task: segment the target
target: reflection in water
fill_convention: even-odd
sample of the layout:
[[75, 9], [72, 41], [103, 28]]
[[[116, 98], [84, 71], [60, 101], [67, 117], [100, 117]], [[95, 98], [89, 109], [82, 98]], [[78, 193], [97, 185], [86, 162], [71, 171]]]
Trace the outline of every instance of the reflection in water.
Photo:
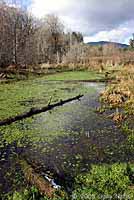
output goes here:
[[[132, 160], [133, 155], [124, 148], [124, 143], [126, 136], [113, 124], [112, 120], [106, 118], [106, 114], [97, 114], [94, 109], [99, 106], [98, 97], [100, 91], [104, 89], [104, 85], [99, 83], [81, 83], [86, 87], [91, 88], [91, 92], [87, 93], [80, 101], [76, 101], [62, 107], [55, 109], [52, 114], [50, 113], [45, 113], [35, 116], [31, 123], [27, 123], [27, 121], [21, 122], [19, 125], [19, 129], [27, 130], [29, 133], [33, 131], [34, 135], [30, 136], [32, 137], [31, 143], [25, 148], [15, 148], [15, 144], [11, 149], [10, 145], [6, 151], [6, 155], [14, 155], [15, 152], [19, 153], [22, 157], [26, 159], [41, 175], [46, 176], [54, 176], [56, 180], [59, 185], [64, 185], [68, 192], [73, 188], [73, 180], [78, 173], [88, 171], [90, 168], [91, 164], [98, 163], [106, 163], [121, 162], [125, 161]], [[15, 170], [18, 166], [18, 171], [20, 171], [19, 167], [16, 162], [13, 166], [12, 162], [14, 158], [10, 156], [11, 160], [6, 158], [0, 165], [4, 165], [5, 170], [1, 170], [3, 174], [0, 174], [0, 178], [3, 185], [1, 191], [8, 187], [6, 182], [7, 178], [6, 176], [4, 180], [2, 180], [3, 175], [8, 168], [14, 168], [14, 172], [13, 175], [15, 175]], [[55, 134], [55, 139], [50, 139], [51, 135], [53, 136]], [[13, 181], [11, 181], [10, 185], [14, 185]]]

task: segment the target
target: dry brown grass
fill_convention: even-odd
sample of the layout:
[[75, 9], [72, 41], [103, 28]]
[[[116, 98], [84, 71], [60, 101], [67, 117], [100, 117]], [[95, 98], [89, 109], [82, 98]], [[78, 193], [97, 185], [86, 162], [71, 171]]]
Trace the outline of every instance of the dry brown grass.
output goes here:
[[107, 103], [111, 106], [109, 107], [116, 108], [121, 107], [125, 109], [126, 110], [128, 114], [134, 114], [134, 66], [130, 66], [128, 67], [124, 67], [119, 71], [117, 72], [116, 76], [116, 80], [114, 84], [109, 85], [107, 89], [101, 94], [103, 102]]

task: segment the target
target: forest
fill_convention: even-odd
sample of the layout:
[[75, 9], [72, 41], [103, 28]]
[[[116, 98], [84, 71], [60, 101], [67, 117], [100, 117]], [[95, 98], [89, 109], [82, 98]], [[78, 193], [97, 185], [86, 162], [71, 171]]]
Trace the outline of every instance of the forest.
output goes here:
[[25, 7], [15, 1], [13, 5], [8, 1], [0, 0], [0, 199], [5, 200], [83, 200], [100, 200], [104, 199], [121, 200], [134, 200], [134, 38], [129, 40], [129, 45], [125, 47], [119, 46], [115, 43], [110, 42], [104, 45], [91, 45], [84, 42], [84, 36], [82, 32], [67, 29], [63, 21], [57, 15], [53, 14], [45, 15], [41, 19], [37, 18]]

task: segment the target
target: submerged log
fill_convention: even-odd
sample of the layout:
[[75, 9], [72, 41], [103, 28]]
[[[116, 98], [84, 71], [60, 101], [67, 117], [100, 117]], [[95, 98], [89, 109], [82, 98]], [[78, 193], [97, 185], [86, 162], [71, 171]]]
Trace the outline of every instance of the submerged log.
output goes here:
[[1, 121], [0, 122], [0, 126], [9, 125], [17, 121], [28, 118], [34, 115], [44, 112], [46, 112], [55, 108], [56, 107], [58, 107], [70, 102], [76, 100], [78, 100], [84, 96], [82, 95], [77, 95], [79, 96], [75, 96], [75, 97], [64, 100], [60, 100], [59, 102], [52, 104], [49, 103], [47, 106], [40, 108], [31, 108], [30, 111], [26, 112], [23, 113], [14, 117], [12, 117], [5, 119]]
[[31, 185], [35, 186], [37, 188], [41, 195], [44, 195], [50, 198], [54, 197], [56, 189], [52, 187], [51, 183], [46, 179], [44, 178], [34, 171], [34, 169], [24, 160], [19, 160], [19, 163], [24, 174], [24, 176], [27, 182]]

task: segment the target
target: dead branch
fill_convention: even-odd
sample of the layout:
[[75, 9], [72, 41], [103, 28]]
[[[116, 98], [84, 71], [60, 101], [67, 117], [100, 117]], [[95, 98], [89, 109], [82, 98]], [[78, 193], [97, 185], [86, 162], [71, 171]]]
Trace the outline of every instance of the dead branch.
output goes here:
[[5, 119], [1, 121], [0, 122], [0, 126], [9, 125], [17, 121], [28, 118], [34, 115], [44, 112], [46, 112], [55, 108], [56, 107], [63, 106], [65, 104], [75, 100], [78, 100], [84, 96], [82, 95], [77, 95], [79, 96], [75, 96], [75, 97], [64, 100], [60, 100], [59, 102], [52, 104], [48, 104], [47, 106], [40, 108], [31, 108], [30, 111], [26, 112], [23, 113], [14, 117], [12, 117]]
[[26, 180], [29, 184], [34, 185], [39, 191], [41, 195], [46, 195], [46, 196], [51, 198], [53, 197], [56, 190], [57, 189], [53, 188], [49, 181], [40, 176], [39, 174], [35, 172], [33, 168], [24, 160], [19, 160], [19, 163], [24, 174], [24, 176]]

